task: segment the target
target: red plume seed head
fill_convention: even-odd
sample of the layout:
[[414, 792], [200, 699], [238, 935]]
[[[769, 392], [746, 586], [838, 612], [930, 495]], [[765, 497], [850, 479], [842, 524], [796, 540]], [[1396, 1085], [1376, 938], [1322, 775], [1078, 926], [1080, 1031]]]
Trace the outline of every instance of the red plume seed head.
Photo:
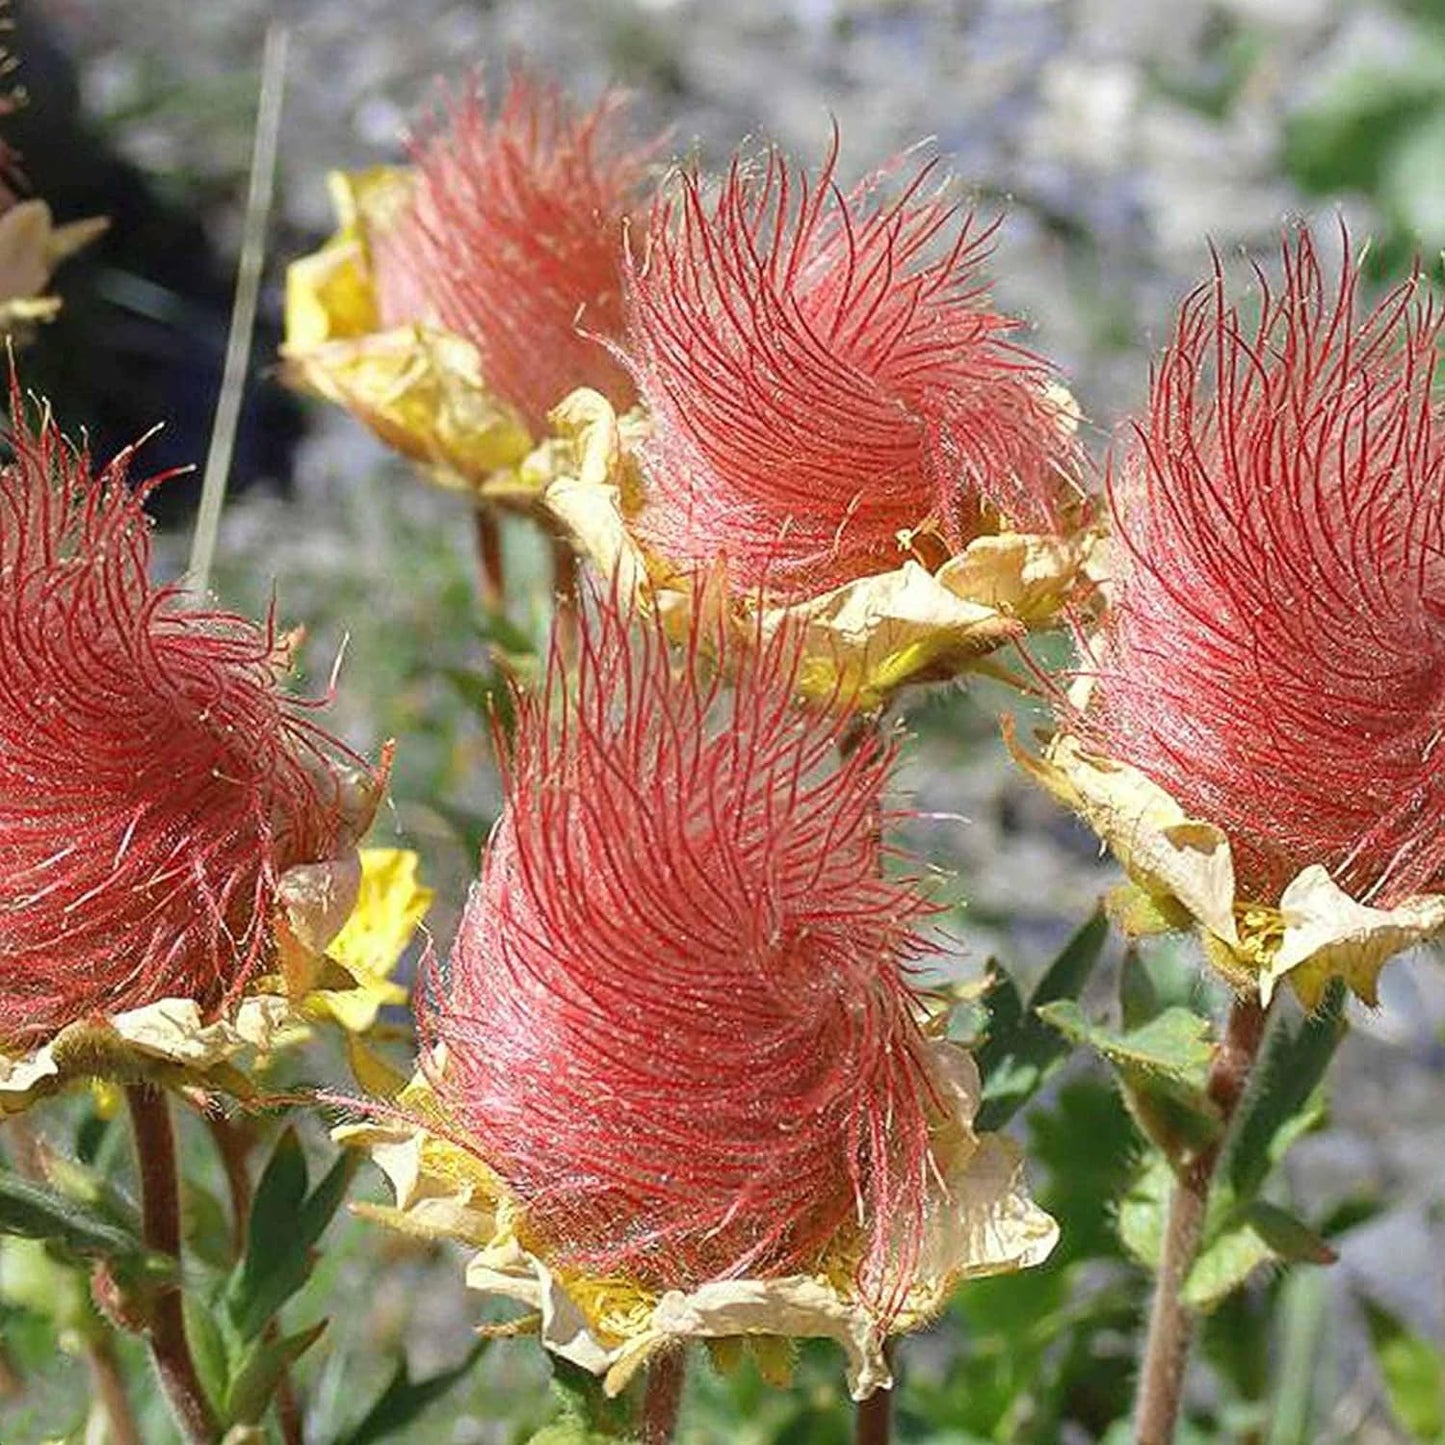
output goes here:
[[1418, 276], [1362, 316], [1348, 250], [1339, 283], [1326, 281], [1307, 230], [1284, 244], [1284, 286], [1276, 295], [1264, 283], [1261, 316], [1251, 330], [1226, 300], [1221, 270], [1184, 303], [1174, 338], [1153, 374], [1150, 407], [1111, 491], [1125, 574], [1106, 624], [1095, 699], [1078, 725], [1096, 748], [1140, 768], [1193, 814], [1217, 823], [1231, 840], [1241, 896], [1270, 903], [1304, 866], [1322, 863], [1348, 893], [1386, 906], [1413, 892], [1445, 890], [1445, 770], [1437, 753], [1445, 720], [1445, 422], [1433, 396], [1441, 317]]
[[594, 386], [622, 410], [635, 400], [631, 380], [599, 338], [617, 339], [622, 329], [621, 273], [624, 220], [648, 173], [655, 145], [631, 146], [624, 135], [625, 94], [610, 90], [592, 110], [576, 113], [557, 85], [516, 70], [494, 116], [478, 87], [447, 103], [446, 123], [414, 144], [415, 190], [410, 210], [374, 241], [373, 256], [383, 324], [397, 324], [428, 314], [476, 348], [487, 387], [516, 409], [537, 434], [544, 430], [547, 412], [576, 386]]
[[839, 759], [845, 720], [794, 711], [785, 650], [773, 645], [746, 659], [731, 694], [703, 666], [696, 637], [679, 667], [652, 623], [634, 647], [625, 621], [607, 611], [583, 627], [575, 691], [568, 697], [555, 651], [545, 699], [522, 698], [506, 809], [488, 848], [448, 965], [419, 1008], [423, 1043], [446, 1048], [436, 1084], [453, 1119], [522, 1205], [528, 1234], [554, 1263], [659, 1288], [688, 1288], [714, 1278], [778, 1276], [815, 1268], [841, 1237], [858, 1263], [859, 1285], [887, 1311], [922, 1238], [936, 1094], [908, 972], [925, 945], [917, 928], [930, 907], [911, 883], [881, 878], [880, 794], [892, 749], [874, 741]]
[[1055, 402], [1046, 392], [1049, 366], [1008, 338], [1017, 323], [991, 310], [980, 273], [997, 225], [981, 228], [929, 184], [936, 165], [924, 165], [891, 203], [880, 200], [878, 175], [845, 196], [834, 183], [837, 143], [814, 178], [771, 150], [757, 169], [738, 157], [711, 202], [695, 172], [682, 174], [676, 194], [655, 200], [644, 253], [630, 258], [626, 278], [627, 352], [654, 430], [643, 456], [649, 498], [638, 527], [652, 547], [691, 568], [706, 567], [724, 555], [735, 585], [801, 597], [901, 565], [900, 534], [932, 530], [954, 551], [978, 534], [986, 507], [1032, 529], [1049, 528], [1074, 449]]
[[0, 1043], [28, 1044], [84, 1017], [139, 1007], [165, 997], [188, 997], [215, 1011], [270, 962], [276, 880], [291, 864], [329, 859], [343, 824], [342, 793], [332, 760], [343, 750], [276, 687], [283, 652], [272, 629], [228, 613], [193, 609], [176, 590], [149, 581], [150, 533], [139, 495], [126, 487], [127, 453], [93, 476], [86, 454], [73, 450], [48, 420], [32, 431], [13, 388], [13, 459], [0, 470]]

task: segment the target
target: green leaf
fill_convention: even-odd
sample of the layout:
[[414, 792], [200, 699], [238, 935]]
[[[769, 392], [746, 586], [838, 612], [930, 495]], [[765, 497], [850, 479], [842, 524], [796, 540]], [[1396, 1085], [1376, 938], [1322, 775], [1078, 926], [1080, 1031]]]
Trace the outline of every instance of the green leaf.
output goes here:
[[1318, 1122], [1324, 1105], [1317, 1092], [1337, 1048], [1346, 1033], [1343, 983], [1336, 979], [1317, 1011], [1295, 1024], [1282, 1016], [1269, 1031], [1253, 1084], [1244, 1101], [1219, 1172], [1227, 1178], [1238, 1197], [1245, 1199], [1255, 1196], [1291, 1143]]
[[602, 1439], [626, 1438], [632, 1427], [632, 1402], [625, 1396], [612, 1399], [606, 1396], [600, 1379], [591, 1372], [555, 1355], [550, 1361], [552, 1369], [552, 1393], [562, 1406], [561, 1419], [556, 1423], [576, 1425]]
[[[1070, 1079], [1061, 1086], [1047, 1108], [1034, 1108], [1028, 1115], [1029, 1139], [1027, 1157], [1047, 1172], [1037, 1187], [1039, 1202], [1060, 1221], [1062, 1235], [1049, 1265], [1119, 1255], [1119, 1241], [1114, 1227], [1115, 1203], [1125, 1192], [1135, 1172], [1137, 1135], [1116, 1089], [1095, 1074]], [[960, 1295], [967, 1299], [979, 1285], [972, 1285]]]
[[213, 1301], [203, 1300], [192, 1292], [183, 1292], [182, 1301], [185, 1333], [200, 1382], [213, 1408], [220, 1409], [225, 1402], [230, 1373], [225, 1341], [216, 1317]]
[[1132, 945], [1126, 949], [1120, 973], [1120, 997], [1122, 1021], [1125, 1031], [1138, 1029], [1172, 1007], [1192, 1009], [1200, 1002], [1201, 976], [1197, 959], [1191, 950], [1179, 946], [1173, 938], [1150, 940], [1147, 947]]
[[1226, 1222], [1208, 1239], [1190, 1271], [1180, 1296], [1192, 1308], [1208, 1311], [1217, 1307], [1224, 1298], [1243, 1285], [1259, 1267], [1289, 1262], [1332, 1263], [1337, 1257], [1332, 1249], [1302, 1222], [1277, 1206], [1258, 1200], [1232, 1212]]
[[1143, 1026], [1121, 1034], [1088, 1022], [1075, 1002], [1068, 1000], [1048, 1004], [1037, 1010], [1042, 1018], [1074, 1042], [1090, 1045], [1125, 1076], [1172, 1084], [1190, 1096], [1203, 1096], [1214, 1048], [1209, 1040], [1210, 1022], [1185, 1008], [1170, 1007]]
[[1069, 1052], [1068, 1044], [1039, 1019], [1043, 1008], [1078, 996], [1099, 961], [1110, 927], [1100, 909], [1070, 939], [1042, 976], [1025, 1006], [1016, 986], [1000, 968], [996, 985], [986, 998], [990, 1017], [987, 1037], [975, 1055], [984, 1083], [983, 1098], [976, 1122], [980, 1130], [991, 1131], [1001, 1128], [1038, 1089]]
[[405, 1358], [400, 1360], [389, 1383], [356, 1427], [342, 1438], [336, 1445], [371, 1445], [405, 1428], [426, 1408], [441, 1397], [470, 1371], [489, 1345], [491, 1340], [483, 1339], [476, 1343], [466, 1357], [458, 1364], [419, 1381], [412, 1381]]
[[80, 1258], [107, 1258], [150, 1263], [158, 1272], [164, 1268], [160, 1257], [149, 1255], [137, 1233], [112, 1217], [108, 1210], [80, 1201], [9, 1171], [0, 1170], [0, 1232], [27, 1238], [46, 1240], [66, 1254]]
[[227, 1316], [241, 1341], [257, 1337], [285, 1302], [303, 1286], [312, 1268], [312, 1250], [337, 1210], [358, 1162], [351, 1153], [342, 1153], [322, 1181], [308, 1197], [306, 1161], [294, 1128], [287, 1127], [279, 1137], [256, 1191], [249, 1223], [247, 1247], [228, 1284], [226, 1294]]
[[1242, 1221], [1221, 1233], [1201, 1250], [1192, 1267], [1180, 1292], [1181, 1299], [1193, 1309], [1211, 1311], [1229, 1295], [1242, 1286], [1258, 1267], [1276, 1262], [1276, 1257], [1269, 1245], [1247, 1222]]
[[328, 1321], [324, 1319], [309, 1327], [288, 1336], [255, 1340], [241, 1358], [227, 1390], [223, 1414], [227, 1424], [258, 1424], [271, 1401], [282, 1373], [314, 1343], [326, 1329]]
[[1151, 1154], [1119, 1204], [1116, 1225], [1121, 1242], [1132, 1257], [1148, 1269], [1157, 1271], [1170, 1197], [1175, 1181], [1174, 1172], [1167, 1159], [1158, 1154]]
[[1414, 1438], [1423, 1442], [1438, 1442], [1445, 1438], [1445, 1370], [1439, 1345], [1412, 1332], [1402, 1321], [1376, 1305], [1366, 1302], [1366, 1317], [1375, 1358], [1383, 1378], [1392, 1411]]

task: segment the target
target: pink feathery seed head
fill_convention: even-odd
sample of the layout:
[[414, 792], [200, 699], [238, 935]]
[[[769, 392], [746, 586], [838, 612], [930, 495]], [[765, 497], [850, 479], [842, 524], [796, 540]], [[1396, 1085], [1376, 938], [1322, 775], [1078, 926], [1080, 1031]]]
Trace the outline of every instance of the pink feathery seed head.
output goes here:
[[0, 468], [0, 1044], [29, 1043], [81, 1018], [138, 1007], [164, 997], [195, 998], [208, 1012], [221, 1006], [271, 962], [277, 880], [287, 867], [331, 858], [350, 821], [338, 762], [352, 755], [305, 717], [306, 704], [285, 696], [276, 685], [287, 654], [270, 624], [191, 606], [176, 588], [157, 587], [149, 580], [150, 532], [138, 493], [126, 487], [127, 453], [93, 475], [87, 455], [70, 447], [48, 418], [32, 428], [12, 383], [11, 460]]
[[373, 246], [383, 323], [392, 324], [428, 315], [476, 347], [486, 384], [540, 433], [548, 411], [576, 386], [594, 386], [622, 410], [634, 402], [633, 383], [604, 343], [619, 339], [622, 327], [621, 273], [624, 223], [648, 176], [658, 143], [630, 144], [625, 131], [626, 95], [614, 89], [584, 113], [573, 108], [557, 84], [516, 69], [494, 114], [478, 85], [446, 103], [444, 122], [414, 144], [415, 190], [409, 210]]
[[1307, 229], [1285, 239], [1283, 287], [1276, 292], [1263, 282], [1258, 320], [1248, 324], [1227, 298], [1221, 269], [1184, 303], [1175, 336], [1154, 371], [1150, 406], [1110, 485], [1124, 575], [1106, 623], [1095, 698], [1078, 725], [1097, 748], [1140, 768], [1193, 814], [1216, 822], [1231, 839], [1242, 897], [1271, 903], [1300, 868], [1321, 863], [1351, 895], [1386, 905], [1415, 891], [1445, 891], [1445, 772], [1436, 751], [1445, 725], [1445, 422], [1433, 396], [1441, 316], [1418, 275], [1368, 311], [1360, 307], [1347, 235], [1340, 278], [1326, 278]]
[[649, 500], [638, 525], [663, 554], [702, 568], [724, 555], [736, 585], [802, 596], [901, 564], [904, 533], [929, 532], [955, 551], [980, 532], [986, 510], [1004, 514], [1016, 526], [1047, 529], [1072, 469], [1074, 444], [1046, 387], [1053, 373], [1045, 362], [1009, 339], [1018, 323], [991, 310], [981, 271], [997, 228], [958, 214], [928, 162], [889, 200], [882, 194], [904, 157], [845, 195], [836, 185], [837, 138], [816, 176], [794, 166], [774, 149], [754, 165], [739, 156], [711, 199], [695, 171], [654, 201], [645, 246], [630, 255], [626, 275], [627, 356], [654, 429], [643, 455]]
[[912, 883], [881, 877], [880, 800], [893, 748], [874, 739], [840, 757], [847, 719], [794, 710], [790, 648], [772, 644], [739, 661], [735, 688], [725, 689], [694, 638], [676, 659], [652, 622], [632, 641], [626, 620], [604, 607], [582, 626], [575, 680], [553, 650], [545, 698], [522, 698], [505, 806], [460, 926], [449, 964], [421, 992], [423, 1045], [446, 1047], [436, 1083], [452, 1119], [521, 1203], [529, 1236], [554, 1263], [658, 1287], [691, 1287], [713, 1278], [786, 1275], [841, 1256], [855, 1260], [864, 1294], [887, 1313], [920, 1246], [938, 1098], [909, 973], [927, 944], [919, 928], [932, 908]]

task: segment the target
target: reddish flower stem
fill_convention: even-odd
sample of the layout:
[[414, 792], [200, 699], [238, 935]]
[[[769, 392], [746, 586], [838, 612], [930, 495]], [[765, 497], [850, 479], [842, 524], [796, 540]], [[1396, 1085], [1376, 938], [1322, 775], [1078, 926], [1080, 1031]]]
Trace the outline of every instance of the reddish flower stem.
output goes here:
[[858, 1403], [855, 1416], [855, 1445], [888, 1445], [891, 1439], [892, 1405], [892, 1389], [880, 1389]]
[[[180, 1204], [174, 1131], [165, 1095], [143, 1085], [127, 1085], [126, 1097], [134, 1134], [141, 1191], [143, 1239], [148, 1249], [181, 1260]], [[156, 1291], [149, 1330], [150, 1349], [160, 1384], [187, 1445], [214, 1445], [221, 1435], [194, 1367], [184, 1326], [180, 1287], [170, 1286]]]
[[484, 609], [489, 615], [504, 612], [506, 598], [506, 583], [500, 523], [496, 513], [489, 505], [477, 505], [475, 513], [475, 535], [479, 566], [481, 603]]
[[1219, 1112], [1222, 1128], [1215, 1141], [1184, 1160], [1177, 1170], [1164, 1234], [1136, 1406], [1136, 1445], [1169, 1445], [1174, 1439], [1193, 1331], [1193, 1317], [1181, 1298], [1181, 1291], [1197, 1253], [1205, 1220], [1210, 1190], [1226, 1136], [1246, 1087], [1263, 1038], [1268, 1009], [1253, 994], [1236, 997], [1229, 1014], [1225, 1034], [1210, 1070], [1206, 1093]]
[[641, 1445], [671, 1445], [676, 1427], [686, 1377], [687, 1357], [685, 1348], [675, 1348], [658, 1355], [648, 1367], [642, 1410]]

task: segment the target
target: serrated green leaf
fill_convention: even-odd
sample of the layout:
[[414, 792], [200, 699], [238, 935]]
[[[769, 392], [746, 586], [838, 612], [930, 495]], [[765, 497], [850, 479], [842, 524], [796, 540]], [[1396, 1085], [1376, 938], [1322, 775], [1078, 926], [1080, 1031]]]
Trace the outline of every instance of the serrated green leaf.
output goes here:
[[1184, 1008], [1170, 1007], [1141, 1027], [1121, 1034], [1087, 1021], [1075, 1001], [1065, 1000], [1045, 1005], [1037, 1010], [1044, 1020], [1074, 1042], [1089, 1045], [1124, 1074], [1155, 1081], [1167, 1081], [1192, 1096], [1203, 1097], [1213, 1048], [1209, 1040], [1210, 1021]]
[[460, 1363], [419, 1381], [412, 1380], [405, 1357], [400, 1360], [387, 1386], [355, 1428], [342, 1437], [336, 1445], [371, 1445], [405, 1428], [426, 1408], [440, 1398], [470, 1371], [492, 1341], [481, 1338]]
[[305, 1157], [293, 1128], [281, 1132], [256, 1192], [249, 1224], [247, 1248], [227, 1284], [226, 1307], [229, 1319], [241, 1342], [253, 1340], [310, 1275], [313, 1248], [342, 1201], [358, 1160], [344, 1152], [309, 1197]]
[[222, 1414], [227, 1425], [258, 1424], [270, 1403], [282, 1373], [321, 1337], [329, 1321], [321, 1320], [314, 1325], [287, 1336], [253, 1341], [240, 1359], [230, 1381]]
[[1209, 1311], [1246, 1282], [1250, 1275], [1261, 1266], [1277, 1262], [1277, 1257], [1269, 1244], [1247, 1221], [1242, 1220], [1223, 1231], [1201, 1249], [1179, 1294], [1184, 1303], [1194, 1309]]
[[1223, 1224], [1209, 1235], [1187, 1278], [1180, 1297], [1192, 1308], [1209, 1311], [1246, 1282], [1256, 1269], [1266, 1265], [1300, 1262], [1323, 1264], [1333, 1263], [1337, 1255], [1317, 1234], [1283, 1208], [1257, 1199], [1240, 1208], [1232, 1209]]
[[1069, 1052], [1068, 1044], [1039, 1019], [1042, 1007], [1076, 998], [1097, 965], [1108, 936], [1108, 921], [1098, 910], [1070, 939], [1042, 976], [1025, 1006], [1016, 986], [1000, 968], [997, 983], [985, 999], [990, 1015], [986, 1038], [975, 1055], [984, 1083], [983, 1097], [977, 1120], [979, 1129], [991, 1131], [1001, 1128], [1040, 1087]]
[[562, 1417], [557, 1423], [574, 1423], [604, 1439], [624, 1438], [632, 1425], [632, 1404], [626, 1397], [610, 1398], [604, 1392], [601, 1380], [591, 1372], [560, 1357], [551, 1357], [552, 1393], [562, 1406]]
[[1151, 1154], [1119, 1204], [1116, 1225], [1121, 1243], [1135, 1260], [1150, 1270], [1158, 1268], [1169, 1202], [1175, 1180], [1173, 1169], [1163, 1155]]
[[1399, 1421], [1417, 1441], [1438, 1442], [1445, 1438], [1445, 1366], [1439, 1345], [1414, 1333], [1400, 1320], [1380, 1307], [1367, 1302], [1365, 1312], [1375, 1358], [1385, 1384], [1390, 1406]]

